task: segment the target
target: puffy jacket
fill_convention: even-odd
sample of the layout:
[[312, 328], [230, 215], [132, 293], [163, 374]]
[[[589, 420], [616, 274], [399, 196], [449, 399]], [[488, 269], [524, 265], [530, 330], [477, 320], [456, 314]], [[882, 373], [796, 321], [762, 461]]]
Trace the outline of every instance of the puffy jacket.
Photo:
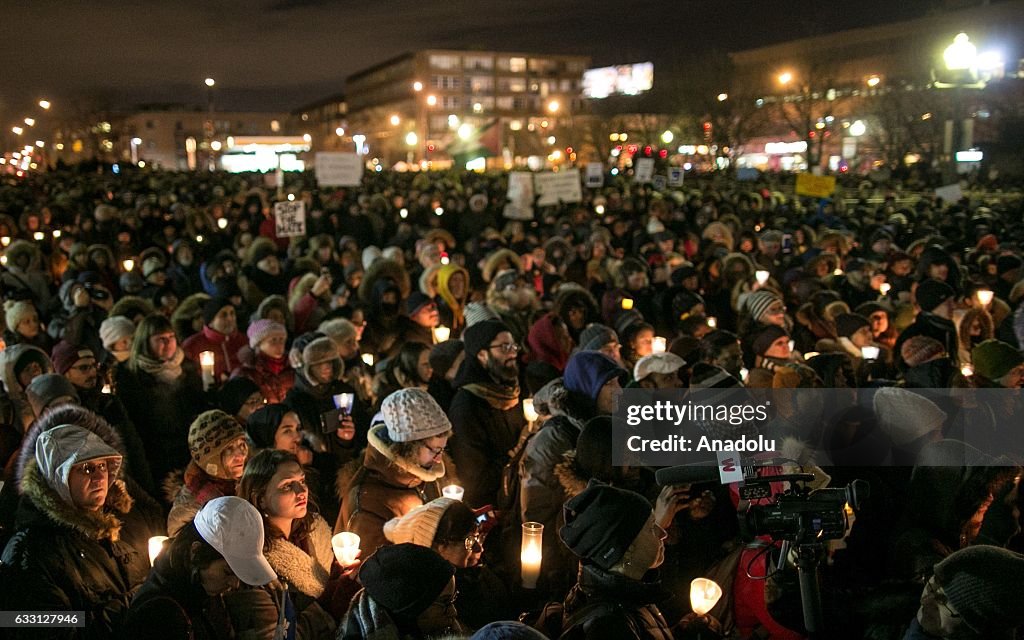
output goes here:
[[205, 325], [201, 331], [193, 335], [184, 341], [181, 346], [188, 358], [199, 364], [199, 354], [205, 351], [212, 351], [215, 355], [214, 377], [218, 384], [226, 380], [231, 373], [241, 365], [238, 355], [239, 350], [248, 344], [245, 334], [237, 331], [229, 335], [225, 335]]
[[[564, 615], [569, 619], [576, 612], [588, 607], [588, 613], [581, 615], [565, 638], [593, 640], [672, 640], [672, 633], [655, 602], [665, 596], [658, 582], [642, 582], [603, 570], [593, 565], [581, 563], [577, 585], [570, 592], [565, 601]], [[609, 606], [595, 606], [604, 602]]]
[[232, 377], [242, 376], [251, 380], [259, 386], [262, 394], [268, 403], [274, 404], [284, 402], [288, 393], [294, 385], [296, 376], [285, 356], [282, 362], [277, 362], [262, 353], [253, 353], [249, 348], [244, 348], [239, 351], [240, 366], [233, 371]]

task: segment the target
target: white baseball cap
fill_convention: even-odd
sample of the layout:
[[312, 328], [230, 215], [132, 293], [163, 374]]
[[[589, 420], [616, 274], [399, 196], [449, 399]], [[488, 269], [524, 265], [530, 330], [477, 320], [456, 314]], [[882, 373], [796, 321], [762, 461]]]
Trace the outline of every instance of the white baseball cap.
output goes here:
[[195, 525], [202, 538], [221, 554], [237, 577], [243, 582], [252, 586], [262, 586], [278, 578], [263, 554], [264, 530], [260, 514], [254, 506], [242, 498], [228, 496], [214, 499], [205, 504], [194, 519]]
[[681, 358], [673, 353], [667, 351], [660, 353], [645, 356], [638, 360], [634, 366], [634, 380], [639, 381], [645, 378], [652, 373], [670, 374], [676, 372], [685, 365], [685, 361]]

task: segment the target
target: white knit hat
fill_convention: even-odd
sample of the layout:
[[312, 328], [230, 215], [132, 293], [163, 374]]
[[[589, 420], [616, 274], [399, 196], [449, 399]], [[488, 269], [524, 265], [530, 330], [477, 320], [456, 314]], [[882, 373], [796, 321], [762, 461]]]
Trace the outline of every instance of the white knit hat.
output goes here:
[[387, 540], [394, 544], [409, 543], [431, 548], [440, 520], [446, 511], [456, 500], [449, 498], [441, 497], [413, 509], [401, 517], [390, 519], [384, 526], [383, 531]]
[[120, 339], [133, 336], [136, 328], [134, 324], [131, 320], [124, 316], [112, 316], [105, 319], [100, 325], [99, 334], [104, 348], [109, 349]]
[[874, 396], [873, 404], [879, 427], [891, 440], [894, 445], [899, 446], [908, 444], [932, 432], [941, 431], [947, 416], [934, 402], [907, 389], [895, 387], [884, 387], [877, 390]]
[[381, 408], [389, 438], [394, 442], [409, 442], [427, 439], [444, 433], [453, 429], [450, 421], [436, 401], [424, 390], [416, 388], [408, 388], [396, 391], [384, 399]]

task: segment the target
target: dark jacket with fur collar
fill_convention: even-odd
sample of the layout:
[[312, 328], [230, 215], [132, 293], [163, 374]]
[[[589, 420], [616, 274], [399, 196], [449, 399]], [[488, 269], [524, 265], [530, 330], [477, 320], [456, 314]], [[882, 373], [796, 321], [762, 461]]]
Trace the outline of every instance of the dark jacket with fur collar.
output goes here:
[[[61, 499], [39, 470], [34, 457], [36, 440], [43, 431], [63, 424], [74, 424], [94, 432], [113, 448], [123, 452], [121, 440], [108, 423], [82, 407], [64, 405], [44, 414], [27, 435], [19, 461], [19, 489], [22, 496], [16, 516], [16, 532], [5, 548], [0, 565], [0, 584], [18, 586], [0, 590], [0, 610], [85, 611], [85, 634], [77, 637], [110, 638], [118, 629], [132, 593], [146, 578], [149, 571], [147, 540], [151, 533], [138, 518], [132, 515], [133, 503], [123, 480], [117, 479], [110, 487], [104, 510], [95, 512], [82, 511]], [[68, 638], [75, 630], [66, 629]]]

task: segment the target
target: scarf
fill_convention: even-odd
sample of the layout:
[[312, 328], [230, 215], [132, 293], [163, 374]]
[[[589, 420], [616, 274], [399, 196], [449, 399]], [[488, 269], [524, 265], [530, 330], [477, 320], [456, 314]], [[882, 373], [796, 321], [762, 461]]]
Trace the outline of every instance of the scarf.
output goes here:
[[161, 382], [168, 384], [174, 383], [182, 376], [182, 365], [184, 358], [184, 352], [179, 348], [169, 360], [159, 360], [148, 355], [140, 353], [137, 357], [137, 366], [143, 371], [155, 377]]
[[512, 409], [518, 405], [520, 392], [518, 382], [510, 386], [499, 385], [492, 382], [478, 382], [465, 384], [462, 388], [476, 396], [486, 401], [493, 408], [502, 411], [507, 411]]
[[269, 356], [263, 353], [259, 353], [256, 359], [256, 363], [259, 368], [264, 368], [272, 374], [276, 376], [281, 374], [289, 365], [289, 363], [286, 355], [276, 359]]
[[189, 462], [184, 474], [184, 483], [200, 506], [216, 498], [226, 496], [234, 496], [236, 492], [236, 481], [214, 477], [201, 470], [194, 460]]

